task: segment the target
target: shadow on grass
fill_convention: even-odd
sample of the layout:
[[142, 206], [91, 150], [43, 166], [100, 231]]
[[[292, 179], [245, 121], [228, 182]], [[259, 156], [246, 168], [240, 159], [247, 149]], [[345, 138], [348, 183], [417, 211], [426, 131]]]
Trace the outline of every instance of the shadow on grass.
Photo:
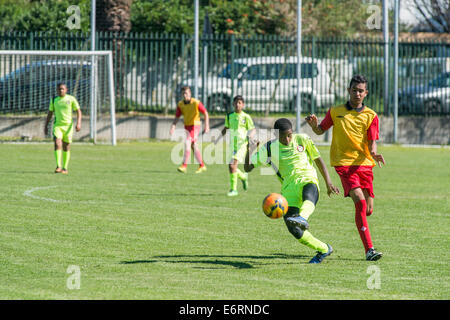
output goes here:
[[[248, 269], [267, 264], [269, 264], [260, 261], [265, 260], [283, 259], [285, 260], [284, 264], [290, 264], [299, 263], [299, 259], [310, 258], [309, 256], [299, 255], [290, 255], [278, 253], [264, 256], [248, 255], [164, 255], [151, 257], [154, 259], [144, 260], [122, 261], [119, 264], [131, 264], [154, 263], [160, 262], [169, 263], [196, 264], [200, 264], [211, 265], [208, 267], [196, 267], [194, 268], [207, 269], [222, 269], [228, 267], [232, 267], [238, 269]], [[242, 261], [234, 261], [229, 259], [236, 259]], [[284, 263], [277, 260], [277, 264]]]

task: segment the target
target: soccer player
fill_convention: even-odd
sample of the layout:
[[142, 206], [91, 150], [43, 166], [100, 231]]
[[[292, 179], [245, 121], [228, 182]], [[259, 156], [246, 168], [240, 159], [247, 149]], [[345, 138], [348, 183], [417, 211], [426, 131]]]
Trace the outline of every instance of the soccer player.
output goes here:
[[179, 101], [177, 106], [175, 118], [170, 129], [170, 135], [173, 135], [177, 123], [181, 115], [183, 115], [186, 134], [184, 157], [183, 163], [177, 170], [182, 173], [187, 173], [187, 164], [190, 158], [190, 150], [193, 150], [195, 157], [199, 164], [199, 166], [195, 173], [200, 173], [206, 171], [206, 167], [203, 161], [202, 156], [197, 144], [198, 135], [201, 129], [201, 124], [200, 113], [204, 114], [205, 120], [205, 133], [209, 132], [209, 116], [207, 111], [203, 104], [198, 100], [192, 97], [191, 90], [189, 86], [183, 86], [181, 90], [183, 98], [183, 100]]
[[355, 206], [355, 222], [366, 252], [366, 260], [373, 261], [380, 259], [383, 254], [374, 249], [366, 217], [371, 215], [374, 207], [373, 178], [372, 168], [378, 163], [379, 167], [386, 162], [382, 155], [378, 154], [376, 141], [379, 137], [379, 122], [377, 114], [362, 102], [368, 93], [367, 86], [367, 79], [361, 75], [355, 75], [350, 82], [348, 90], [350, 99], [344, 104], [330, 108], [322, 121], [319, 125], [316, 115], [307, 116], [306, 120], [316, 134], [321, 135], [333, 125], [333, 134], [330, 153], [330, 162], [340, 177], [344, 191], [344, 197], [350, 196]]
[[293, 134], [292, 124], [288, 119], [282, 118], [275, 122], [274, 127], [277, 131], [277, 139], [268, 142], [253, 154], [250, 162], [250, 150], [248, 150], [245, 161], [245, 171], [249, 172], [260, 165], [272, 166], [282, 184], [281, 193], [286, 199], [288, 203], [288, 210], [284, 217], [285, 222], [290, 233], [301, 243], [317, 251], [316, 255], [308, 263], [320, 263], [334, 251], [331, 245], [325, 243], [316, 238], [308, 231], [309, 225], [307, 220], [314, 211], [319, 198], [319, 184], [316, 170], [313, 163], [315, 163], [326, 183], [328, 195], [340, 193], [338, 189], [332, 183], [325, 164], [317, 148], [309, 136], [305, 134]]
[[57, 86], [57, 96], [51, 100], [48, 113], [45, 124], [44, 131], [46, 136], [48, 133], [48, 125], [54, 114], [55, 118], [53, 127], [54, 151], [56, 162], [56, 166], [55, 173], [59, 173], [68, 174], [68, 168], [70, 157], [70, 144], [72, 143], [73, 129], [72, 111], [77, 111], [77, 121], [75, 129], [78, 133], [81, 129], [82, 112], [76, 98], [71, 95], [67, 94], [67, 86], [63, 83], [59, 83]]
[[252, 119], [250, 115], [243, 111], [244, 107], [244, 99], [240, 94], [234, 97], [233, 102], [234, 112], [227, 114], [225, 121], [225, 125], [221, 133], [223, 137], [229, 129], [230, 131], [230, 143], [228, 149], [232, 153], [229, 162], [230, 190], [227, 195], [230, 196], [238, 196], [237, 185], [237, 181], [238, 179], [242, 181], [244, 190], [248, 190], [248, 173], [244, 173], [238, 168], [238, 164], [244, 162], [247, 149], [248, 139], [253, 139], [255, 132], [255, 127]]

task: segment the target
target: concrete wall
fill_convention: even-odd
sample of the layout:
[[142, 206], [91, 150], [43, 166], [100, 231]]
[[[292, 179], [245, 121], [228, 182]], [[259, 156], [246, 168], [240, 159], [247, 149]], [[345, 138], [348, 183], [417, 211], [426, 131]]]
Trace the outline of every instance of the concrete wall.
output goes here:
[[[398, 143], [403, 144], [427, 144], [446, 145], [450, 144], [450, 117], [400, 117], [398, 124]], [[166, 140], [170, 140], [169, 130], [174, 117], [137, 116], [117, 116], [116, 121], [116, 135], [118, 140], [146, 139], [151, 138]], [[45, 117], [19, 116], [17, 117], [0, 117], [0, 137], [22, 137], [26, 139], [44, 139], [44, 129]], [[393, 117], [380, 117], [380, 143], [393, 143]], [[331, 131], [321, 136], [315, 135], [305, 121], [302, 121], [301, 131], [310, 135], [315, 142], [331, 142]], [[98, 122], [98, 140], [110, 140], [110, 124], [109, 119], [103, 119]], [[90, 136], [89, 131], [90, 125], [88, 117], [83, 117], [82, 130], [74, 135], [74, 140], [88, 141]], [[263, 129], [272, 129], [276, 118], [263, 118], [253, 117], [255, 127]], [[224, 123], [224, 117], [211, 118], [210, 123], [211, 129], [222, 130]], [[176, 129], [183, 129], [182, 119], [180, 119]], [[295, 118], [290, 118], [295, 127]]]

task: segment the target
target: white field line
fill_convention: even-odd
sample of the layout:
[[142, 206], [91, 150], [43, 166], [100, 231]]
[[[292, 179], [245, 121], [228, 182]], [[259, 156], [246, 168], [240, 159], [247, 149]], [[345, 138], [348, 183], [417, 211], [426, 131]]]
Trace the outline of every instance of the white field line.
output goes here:
[[44, 187], [35, 187], [25, 191], [22, 195], [27, 196], [35, 199], [53, 202], [57, 203], [61, 202], [65, 202], [66, 201], [57, 200], [49, 198], [41, 197], [35, 195], [32, 193], [39, 190], [43, 190], [58, 187], [56, 186], [48, 186]]

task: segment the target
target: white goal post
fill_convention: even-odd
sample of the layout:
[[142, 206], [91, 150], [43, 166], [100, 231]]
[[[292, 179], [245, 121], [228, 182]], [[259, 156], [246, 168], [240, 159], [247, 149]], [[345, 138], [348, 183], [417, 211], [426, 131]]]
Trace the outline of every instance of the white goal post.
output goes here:
[[47, 51], [25, 50], [0, 50], [0, 114], [7, 114], [11, 115], [41, 113], [48, 111], [50, 100], [56, 96], [56, 87], [58, 83], [65, 83], [68, 88], [68, 94], [74, 95], [83, 110], [89, 110], [90, 120], [89, 137], [96, 144], [97, 139], [110, 140], [112, 145], [116, 145], [115, 98], [112, 51]]

